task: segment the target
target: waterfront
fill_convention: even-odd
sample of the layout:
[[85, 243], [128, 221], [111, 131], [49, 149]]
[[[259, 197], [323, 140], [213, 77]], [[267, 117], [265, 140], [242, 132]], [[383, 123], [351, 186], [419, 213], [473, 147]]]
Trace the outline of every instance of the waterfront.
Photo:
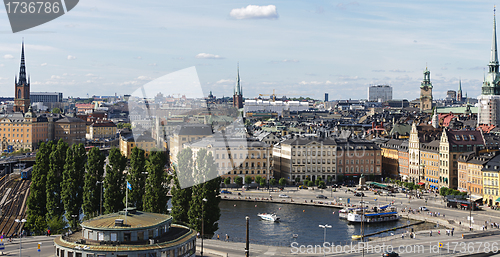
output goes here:
[[[243, 242], [245, 239], [245, 216], [250, 216], [250, 243], [271, 245], [288, 246], [293, 242], [297, 242], [301, 244], [318, 244], [323, 242], [324, 229], [318, 226], [326, 224], [333, 226], [326, 233], [326, 241], [338, 244], [351, 243], [351, 235], [357, 235], [361, 234], [361, 224], [348, 224], [347, 220], [338, 219], [338, 209], [326, 207], [274, 203], [235, 201], [223, 201], [220, 203], [221, 215], [219, 222], [219, 230], [215, 233], [220, 235], [221, 241], [228, 233], [230, 241]], [[365, 232], [366, 234], [407, 224], [406, 218], [393, 222], [370, 224], [365, 224]], [[281, 222], [277, 223], [266, 221], [262, 221], [257, 215], [257, 213], [269, 213], [274, 212], [281, 218]], [[413, 226], [416, 231], [434, 228], [435, 225], [431, 223], [424, 223], [424, 224]], [[407, 229], [400, 229], [400, 230], [379, 234], [377, 237], [391, 235], [389, 233], [400, 234]], [[296, 239], [292, 236], [297, 235]]]

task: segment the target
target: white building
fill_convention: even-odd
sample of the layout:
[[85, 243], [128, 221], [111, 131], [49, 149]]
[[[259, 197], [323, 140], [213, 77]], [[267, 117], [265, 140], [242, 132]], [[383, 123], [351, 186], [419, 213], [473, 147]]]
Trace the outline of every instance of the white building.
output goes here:
[[478, 124], [482, 124], [490, 126], [491, 125], [496, 125], [496, 126], [500, 125], [500, 95], [480, 95], [478, 98]]
[[392, 87], [388, 85], [373, 85], [375, 86], [370, 86], [368, 89], [368, 100], [372, 102], [378, 102], [376, 101], [382, 102], [389, 101], [387, 100], [392, 100]]
[[309, 109], [309, 102], [291, 101], [284, 102], [282, 101], [274, 101], [252, 100], [245, 100], [244, 105], [244, 112], [245, 118], [247, 113], [259, 113], [266, 112], [277, 113], [280, 117], [284, 110], [295, 111], [304, 111]]

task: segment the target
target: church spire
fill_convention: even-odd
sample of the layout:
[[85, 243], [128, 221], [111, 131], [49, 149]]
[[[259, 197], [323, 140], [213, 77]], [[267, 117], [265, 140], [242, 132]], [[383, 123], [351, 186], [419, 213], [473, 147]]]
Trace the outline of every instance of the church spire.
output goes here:
[[494, 7], [494, 12], [493, 29], [492, 44], [491, 49], [491, 53], [489, 67], [489, 72], [493, 72], [497, 73], [498, 71], [499, 66], [498, 57], [497, 46], [496, 27], [496, 17], [495, 10], [496, 12], [496, 7]]
[[24, 54], [24, 39], [22, 43], [21, 61], [19, 76], [19, 79], [17, 83], [22, 85], [23, 84], [27, 84], [26, 77], [25, 59]]
[[242, 89], [240, 83], [239, 68], [239, 64], [238, 62], [237, 69], [237, 75], [236, 82], [235, 95], [242, 95]]

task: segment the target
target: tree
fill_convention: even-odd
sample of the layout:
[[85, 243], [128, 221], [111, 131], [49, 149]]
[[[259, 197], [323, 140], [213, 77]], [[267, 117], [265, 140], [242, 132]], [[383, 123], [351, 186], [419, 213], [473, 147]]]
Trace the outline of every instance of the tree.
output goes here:
[[52, 150], [49, 156], [49, 170], [47, 175], [46, 196], [47, 220], [52, 220], [53, 218], [62, 216], [64, 213], [64, 207], [61, 196], [62, 192], [61, 184], [62, 182], [64, 167], [66, 160], [66, 153], [69, 145], [60, 139], [57, 144], [52, 145]]
[[[190, 203], [192, 198], [192, 187], [181, 189], [177, 176], [177, 173], [174, 167], [173, 171], [174, 175], [174, 185], [171, 190], [172, 198], [172, 206], [171, 215], [176, 223], [189, 224], [189, 220], [188, 213], [190, 207]], [[185, 150], [187, 149], [183, 149], [183, 151]]]
[[245, 176], [245, 183], [246, 185], [250, 185], [251, 184], [253, 180], [251, 176]]
[[301, 179], [300, 180], [300, 176], [296, 176], [298, 177], [295, 177], [295, 182], [298, 183], [299, 183]]
[[191, 186], [193, 185], [192, 179], [193, 177], [194, 169], [193, 154], [191, 148], [185, 148], [177, 155], [178, 165], [176, 171], [176, 176], [179, 183], [181, 185], [185, 187], [188, 185]]
[[61, 113], [61, 109], [57, 107], [53, 108], [51, 111], [51, 113], [56, 114], [60, 114]]
[[47, 220], [47, 224], [51, 231], [51, 234], [57, 234], [61, 233], [63, 229], [67, 226], [67, 222], [63, 219], [62, 215], [60, 216], [56, 216]]
[[231, 183], [231, 178], [230, 177], [226, 177], [224, 180], [224, 183], [226, 187]]
[[170, 182], [170, 178], [165, 171], [165, 166], [167, 162], [164, 152], [158, 151], [153, 151], [150, 155], [146, 165], [146, 169], [148, 173], [148, 176], [146, 180], [144, 197], [143, 198], [143, 210], [147, 212], [162, 213], [167, 213], [168, 206], [167, 205], [169, 198], [167, 195], [169, 190], [168, 185]]
[[125, 196], [124, 188], [125, 178], [123, 172], [126, 166], [127, 161], [126, 157], [122, 156], [118, 148], [112, 148], [110, 151], [108, 159], [109, 159], [109, 165], [106, 166], [106, 175], [104, 181], [105, 192], [104, 193], [104, 203], [105, 213], [113, 213], [123, 209], [124, 205], [123, 203], [123, 199]]
[[270, 178], [270, 183], [272, 186], [276, 186], [277, 184], [277, 183], [276, 179], [272, 178], [271, 180]]
[[243, 178], [238, 176], [234, 178], [234, 181], [240, 188], [243, 184]]
[[314, 182], [312, 181], [308, 181], [307, 187], [308, 186], [309, 187], [313, 187], [314, 186]]
[[259, 182], [259, 184], [261, 187], [265, 187], [266, 183], [266, 180], [265, 179], [261, 179]]
[[[102, 193], [104, 169], [105, 161], [105, 157], [96, 146], [89, 151], [88, 155], [88, 159], [85, 165], [86, 171], [85, 176], [83, 196], [83, 211], [86, 216], [92, 213], [100, 212], [100, 208]], [[101, 182], [101, 185], [99, 187], [97, 182]]]
[[320, 181], [318, 184], [318, 188], [325, 189], [326, 187], [326, 183], [324, 181]]
[[145, 151], [135, 146], [132, 150], [130, 160], [130, 167], [128, 171], [127, 180], [131, 185], [132, 189], [128, 192], [128, 202], [139, 210], [143, 210], [143, 198], [145, 190], [146, 177], [146, 166]]
[[287, 180], [284, 178], [280, 178], [279, 181], [279, 185], [281, 186], [285, 186], [287, 184]]
[[[220, 207], [219, 209], [220, 198], [219, 194], [220, 190], [221, 178], [216, 176], [216, 178], [200, 184], [193, 186], [193, 193], [188, 214], [190, 223], [192, 228], [198, 231], [201, 231], [202, 218], [204, 222], [204, 234], [212, 236], [218, 229], [218, 221], [220, 217]], [[196, 161], [196, 169], [202, 174], [212, 174], [217, 171], [214, 159], [210, 151], [207, 155], [207, 152], [204, 148], [198, 151]]]
[[46, 144], [42, 142], [36, 155], [36, 160], [32, 172], [32, 182], [30, 186], [30, 193], [27, 202], [27, 217], [26, 228], [39, 233], [43, 231], [47, 228], [46, 219], [47, 212], [46, 205], [46, 190], [47, 172], [50, 168], [50, 154], [52, 146], [52, 142], [50, 141]]
[[318, 186], [321, 181], [322, 183], [322, 178], [320, 177], [318, 177], [315, 181], [316, 186]]
[[260, 176], [256, 176], [255, 178], [255, 182], [260, 185], [262, 180], [264, 180], [265, 183], [265, 179], [264, 179]]
[[84, 179], [86, 156], [86, 152], [83, 144], [74, 144], [73, 146], [67, 149], [66, 158], [66, 162], [64, 166], [63, 176], [63, 180], [61, 185], [62, 189], [61, 195], [64, 206], [66, 219], [68, 220], [72, 228], [77, 228], [83, 202], [83, 184], [81, 183]]

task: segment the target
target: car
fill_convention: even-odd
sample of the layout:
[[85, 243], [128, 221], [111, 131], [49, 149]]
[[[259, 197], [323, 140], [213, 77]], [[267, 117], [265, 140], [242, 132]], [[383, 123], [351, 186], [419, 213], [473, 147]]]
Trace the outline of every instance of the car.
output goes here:
[[233, 193], [227, 190], [221, 190], [221, 193], [224, 194], [231, 194]]
[[289, 198], [291, 197], [285, 194], [280, 194], [279, 197], [282, 198]]
[[398, 257], [399, 255], [399, 254], [393, 251], [385, 251], [382, 256], [385, 257]]
[[420, 209], [418, 210], [423, 211], [429, 211], [427, 207], [423, 206], [422, 206], [418, 208]]
[[365, 196], [364, 193], [360, 192], [357, 192], [353, 195], [359, 197], [364, 197]]
[[308, 189], [308, 187], [304, 185], [301, 185], [300, 187], [299, 185], [299, 189]]
[[327, 197], [323, 195], [317, 195], [316, 198], [323, 199], [327, 199]]

